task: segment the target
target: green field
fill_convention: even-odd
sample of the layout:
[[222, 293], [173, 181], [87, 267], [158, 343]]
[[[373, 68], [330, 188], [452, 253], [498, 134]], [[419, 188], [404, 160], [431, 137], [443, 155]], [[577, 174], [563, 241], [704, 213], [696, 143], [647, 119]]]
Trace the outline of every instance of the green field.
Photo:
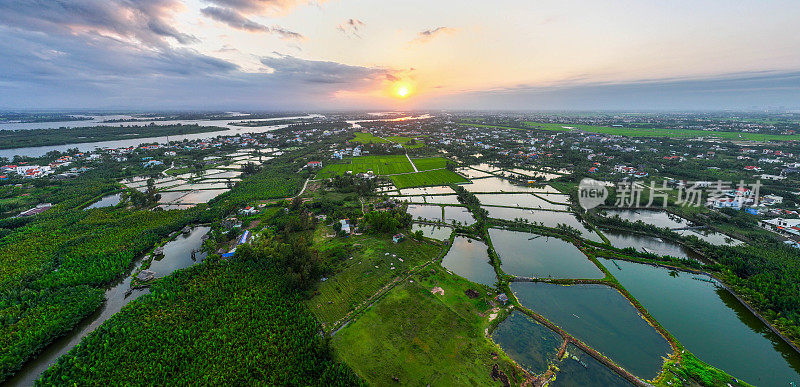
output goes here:
[[[412, 281], [406, 281], [396, 287], [359, 317], [336, 334], [332, 340], [337, 358], [343, 360], [371, 385], [391, 385], [396, 377], [399, 385], [431, 386], [450, 385], [503, 385], [492, 380], [490, 376], [493, 364], [499, 364], [500, 370], [510, 377], [514, 386], [522, 381], [514, 379], [513, 364], [504, 352], [484, 335], [492, 309], [488, 302], [487, 289], [447, 273], [438, 264], [413, 276]], [[475, 299], [468, 298], [464, 292], [471, 287], [482, 295]], [[431, 289], [436, 286], [444, 289], [444, 295], [432, 294]]]
[[364, 144], [373, 143], [388, 143], [391, 141], [372, 135], [371, 133], [361, 132], [355, 132], [355, 138], [351, 141]]
[[445, 158], [437, 157], [433, 157], [429, 158], [412, 159], [412, 161], [415, 165], [419, 171], [424, 171], [436, 169], [441, 169], [445, 168], [447, 164], [447, 160]]
[[336, 175], [342, 175], [349, 171], [356, 173], [364, 173], [370, 171], [378, 175], [384, 175], [413, 172], [413, 167], [409, 162], [405, 155], [388, 155], [384, 156], [364, 156], [353, 158], [347, 163], [326, 165], [317, 175], [317, 179], [334, 177]]
[[[717, 138], [734, 141], [796, 141], [800, 140], [800, 135], [786, 135], [732, 132], [708, 131], [681, 129], [634, 128], [618, 127], [610, 127], [587, 125], [558, 124], [531, 122], [525, 122], [529, 129], [534, 129], [552, 131], [569, 131], [573, 129], [565, 129], [564, 127], [571, 127], [588, 132], [631, 137], [661, 137], [684, 138], [694, 138], [698, 137], [709, 138]], [[478, 127], [508, 129], [523, 130], [523, 128], [508, 127], [502, 126], [464, 123], [460, 125]]]
[[391, 178], [396, 187], [400, 189], [404, 188], [428, 186], [447, 185], [451, 184], [466, 183], [470, 181], [467, 179], [447, 169], [439, 169], [437, 170], [433, 170], [415, 173], [391, 176]]
[[571, 130], [563, 127], [573, 127], [580, 130], [596, 133], [634, 137], [669, 137], [690, 138], [695, 137], [720, 138], [729, 140], [756, 141], [777, 141], [800, 140], [800, 135], [780, 135], [736, 132], [704, 131], [699, 130], [677, 129], [641, 128], [617, 127], [610, 127], [587, 125], [555, 124], [532, 122], [525, 122], [525, 124], [532, 128], [553, 131], [567, 131]]
[[430, 243], [408, 239], [398, 244], [394, 244], [389, 236], [364, 235], [347, 238], [339, 238], [325, 239], [323, 235], [333, 231], [320, 228], [316, 234], [317, 248], [323, 253], [332, 249], [347, 248], [352, 259], [346, 259], [334, 266], [335, 275], [319, 285], [318, 294], [307, 303], [316, 317], [327, 327], [344, 317], [396, 277], [407, 274], [411, 269], [438, 256], [441, 247]]
[[402, 144], [404, 148], [410, 149], [414, 149], [419, 148], [424, 146], [424, 145], [421, 141], [417, 140], [415, 144], [411, 145], [407, 144], [409, 142], [413, 139], [409, 137], [393, 136], [389, 136], [391, 137], [386, 137], [386, 139], [396, 143], [398, 143]]
[[424, 144], [418, 140], [416, 144], [410, 145], [406, 144], [412, 140], [412, 137], [395, 136], [391, 136], [383, 138], [375, 136], [370, 133], [364, 132], [355, 132], [355, 138], [350, 141], [357, 142], [362, 144], [377, 143], [397, 143], [408, 149], [414, 149], [419, 148], [424, 146]]

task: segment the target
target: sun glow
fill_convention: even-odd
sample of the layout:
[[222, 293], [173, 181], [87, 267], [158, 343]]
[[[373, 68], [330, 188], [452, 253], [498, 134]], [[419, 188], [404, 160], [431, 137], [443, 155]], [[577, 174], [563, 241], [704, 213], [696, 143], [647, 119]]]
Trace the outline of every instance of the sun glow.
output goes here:
[[405, 98], [409, 97], [412, 93], [412, 89], [411, 88], [408, 84], [400, 82], [399, 82], [394, 85], [393, 89], [393, 93], [396, 97], [401, 98]]

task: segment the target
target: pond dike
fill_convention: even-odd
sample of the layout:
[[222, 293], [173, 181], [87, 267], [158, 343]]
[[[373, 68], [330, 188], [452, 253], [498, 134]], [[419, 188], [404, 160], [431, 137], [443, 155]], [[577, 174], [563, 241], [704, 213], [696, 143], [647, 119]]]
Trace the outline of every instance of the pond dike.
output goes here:
[[[642, 318], [660, 334], [669, 344], [672, 350], [671, 358], [680, 362], [680, 352], [682, 348], [675, 338], [654, 319], [644, 307], [614, 280], [608, 280], [614, 278], [608, 270], [596, 260], [594, 253], [578, 240], [568, 238], [576, 246], [605, 274], [605, 279], [550, 279], [512, 276], [505, 274], [499, 266], [499, 258], [490, 240], [485, 241], [489, 244], [492, 263], [499, 275], [510, 277], [509, 282], [539, 282], [566, 285], [575, 284], [596, 284], [608, 286], [616, 290], [626, 298], [637, 310]], [[525, 314], [559, 334], [565, 340], [564, 351], [570, 342], [629, 382], [637, 386], [653, 386], [646, 381], [639, 378], [617, 364], [612, 360], [551, 322], [543, 316], [522, 305], [507, 283], [501, 286], [512, 304]], [[661, 372], [655, 378], [660, 378], [663, 374], [663, 367]]]
[[[675, 266], [663, 263], [653, 262], [647, 262], [629, 258], [617, 254], [606, 256], [602, 254], [597, 255], [610, 260], [618, 260], [658, 267], [700, 275], [706, 275], [714, 280], [716, 285], [721, 287], [730, 293], [733, 297], [771, 330], [775, 334], [779, 337], [796, 352], [800, 355], [800, 348], [793, 341], [778, 330], [772, 323], [767, 320], [754, 308], [744, 299], [740, 297], [737, 293], [720, 279], [713, 274], [705, 271]], [[542, 279], [518, 277], [520, 282], [548, 282]]]
[[[615, 372], [623, 378], [636, 386], [652, 386], [652, 385], [640, 379], [615, 363], [613, 361], [583, 342], [575, 338], [558, 326], [554, 324], [544, 317], [522, 305], [513, 293], [509, 289], [513, 302], [517, 308], [528, 316], [552, 330], [561, 336], [564, 340], [563, 344], [558, 353], [558, 358], [563, 357], [568, 344], [571, 343], [601, 363]], [[665, 336], [675, 352], [675, 347], [673, 342]], [[601, 281], [594, 280], [594, 281], [584, 283], [599, 283], [607, 285]], [[534, 283], [539, 281], [530, 281]]]

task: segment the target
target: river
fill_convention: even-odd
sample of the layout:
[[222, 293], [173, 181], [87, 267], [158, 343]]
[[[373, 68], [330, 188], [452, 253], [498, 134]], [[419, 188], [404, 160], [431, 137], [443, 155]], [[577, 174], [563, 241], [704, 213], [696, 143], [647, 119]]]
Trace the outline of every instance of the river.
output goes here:
[[[246, 127], [231, 125], [231, 123], [243, 121], [241, 117], [235, 119], [225, 120], [183, 120], [128, 122], [102, 123], [95, 121], [70, 121], [71, 127], [83, 127], [101, 125], [113, 126], [136, 125], [144, 126], [153, 123], [157, 125], [174, 125], [178, 124], [189, 125], [195, 124], [203, 126], [224, 128], [218, 131], [181, 135], [139, 138], [124, 140], [119, 140], [47, 146], [6, 149], [0, 150], [0, 157], [11, 159], [16, 155], [32, 157], [39, 157], [50, 151], [56, 150], [62, 152], [68, 149], [76, 148], [83, 152], [92, 151], [99, 148], [118, 148], [134, 146], [145, 143], [164, 143], [168, 141], [176, 141], [206, 139], [221, 136], [231, 136], [246, 133], [262, 133], [286, 127], [288, 125], [268, 125], [261, 127]], [[311, 114], [304, 116], [282, 117], [276, 118], [252, 120], [266, 123], [278, 120], [303, 119], [319, 118], [324, 116], [316, 114]], [[31, 123], [39, 126], [26, 129], [57, 128], [63, 123], [51, 123]], [[11, 126], [28, 124], [0, 124], [0, 129], [14, 129]], [[25, 128], [19, 128], [16, 130], [25, 130]]]
[[[126, 305], [141, 296], [149, 293], [149, 289], [137, 289], [129, 293], [131, 280], [131, 274], [143, 265], [144, 257], [140, 257], [133, 263], [131, 271], [125, 274], [124, 278], [111, 285], [105, 292], [105, 301], [99, 309], [84, 319], [71, 331], [48, 345], [45, 350], [24, 364], [22, 368], [13, 377], [6, 381], [5, 385], [12, 386], [31, 386], [40, 375], [57, 361], [59, 357], [65, 354], [79, 343], [85, 337], [118, 312]], [[201, 261], [205, 254], [199, 254], [192, 260], [191, 251], [199, 249], [202, 243], [202, 238], [211, 228], [206, 226], [194, 227], [188, 235], [179, 234], [176, 238], [164, 245], [164, 257], [159, 261], [153, 261], [150, 268], [157, 271], [157, 278], [170, 274], [176, 270], [190, 266]]]

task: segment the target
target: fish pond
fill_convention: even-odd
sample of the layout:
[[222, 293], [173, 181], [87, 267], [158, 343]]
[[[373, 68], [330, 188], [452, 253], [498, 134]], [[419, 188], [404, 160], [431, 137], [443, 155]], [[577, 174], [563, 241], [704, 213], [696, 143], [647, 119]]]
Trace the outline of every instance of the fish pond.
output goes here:
[[706, 362], [722, 369], [734, 376], [754, 385], [773, 386], [789, 386], [791, 382], [800, 385], [800, 355], [774, 333], [731, 294], [707, 276], [672, 270], [666, 268], [625, 261], [600, 259], [600, 261], [639, 302], [653, 315], [655, 319], [671, 333], [690, 351]]
[[710, 244], [720, 246], [726, 245], [729, 246], [735, 246], [745, 244], [742, 241], [732, 238], [727, 235], [714, 231], [702, 229], [694, 229], [690, 230], [676, 230], [677, 233], [683, 236], [694, 236]]
[[443, 222], [443, 212], [442, 207], [435, 205], [407, 205], [407, 212], [411, 215], [414, 220], [420, 219], [433, 222]]
[[423, 195], [419, 196], [398, 196], [393, 198], [407, 201], [411, 203], [416, 203], [443, 204], [449, 204], [456, 205], [460, 204], [457, 199], [457, 195]]
[[520, 193], [518, 194], [477, 194], [476, 196], [482, 205], [491, 206], [521, 207], [526, 208], [552, 210], [566, 211], [570, 208], [565, 205], [551, 203], [529, 193]]
[[499, 219], [511, 220], [518, 219], [522, 219], [534, 224], [541, 224], [546, 227], [556, 228], [560, 223], [574, 228], [581, 232], [581, 237], [590, 240], [598, 242], [603, 242], [602, 238], [595, 232], [586, 227], [573, 213], [538, 210], [532, 210], [501, 207], [483, 207], [488, 211], [489, 217]]
[[622, 249], [630, 247], [637, 250], [662, 256], [666, 255], [678, 258], [697, 260], [702, 260], [701, 256], [689, 248], [675, 242], [661, 238], [636, 234], [628, 232], [615, 230], [603, 230], [604, 234], [612, 246]]
[[497, 281], [496, 273], [490, 263], [488, 253], [488, 246], [482, 242], [462, 236], [456, 236], [450, 249], [442, 261], [442, 266], [452, 272], [473, 282], [489, 286], [493, 286]]
[[602, 271], [577, 248], [573, 244], [557, 238], [528, 233], [492, 228], [489, 232], [493, 247], [501, 259], [503, 271], [508, 274], [525, 277], [599, 279], [605, 276]]
[[558, 365], [559, 372], [557, 372], [555, 380], [547, 385], [549, 386], [564, 387], [596, 387], [619, 386], [634, 386], [610, 369], [574, 345], [569, 343], [566, 355]]
[[618, 215], [621, 219], [633, 222], [641, 221], [644, 223], [658, 227], [671, 229], [688, 227], [692, 225], [689, 221], [681, 217], [665, 211], [634, 209], [615, 209], [613, 210], [605, 210], [606, 216], [613, 217]]
[[512, 282], [509, 287], [517, 296], [521, 304], [536, 312], [574, 336], [608, 357], [631, 373], [645, 379], [654, 379], [662, 368], [664, 358], [670, 355], [671, 348], [666, 339], [644, 320], [635, 307], [617, 290], [604, 285], [586, 284], [566, 286], [544, 283], [522, 282]]
[[457, 224], [468, 225], [475, 223], [475, 219], [467, 208], [461, 207], [456, 207], [448, 206], [444, 208], [444, 218], [446, 223], [450, 224], [454, 222]]
[[411, 228], [411, 232], [415, 232], [422, 229], [424, 237], [440, 240], [445, 240], [449, 238], [452, 232], [452, 228], [445, 226], [429, 225], [414, 223]]
[[99, 200], [86, 207], [85, 210], [97, 208], [110, 207], [115, 206], [121, 202], [122, 193], [115, 193], [117, 194], [108, 195], [104, 196]]
[[557, 353], [564, 339], [558, 334], [519, 311], [513, 311], [505, 320], [500, 323], [492, 333], [491, 338], [515, 361], [528, 371], [535, 374], [542, 374], [548, 369], [548, 365], [557, 361]]
[[489, 177], [485, 178], [475, 179], [471, 183], [462, 185], [464, 188], [473, 193], [484, 192], [549, 192], [546, 185], [544, 188], [535, 188], [530, 186], [518, 185], [513, 183], [509, 180], [497, 177]]

